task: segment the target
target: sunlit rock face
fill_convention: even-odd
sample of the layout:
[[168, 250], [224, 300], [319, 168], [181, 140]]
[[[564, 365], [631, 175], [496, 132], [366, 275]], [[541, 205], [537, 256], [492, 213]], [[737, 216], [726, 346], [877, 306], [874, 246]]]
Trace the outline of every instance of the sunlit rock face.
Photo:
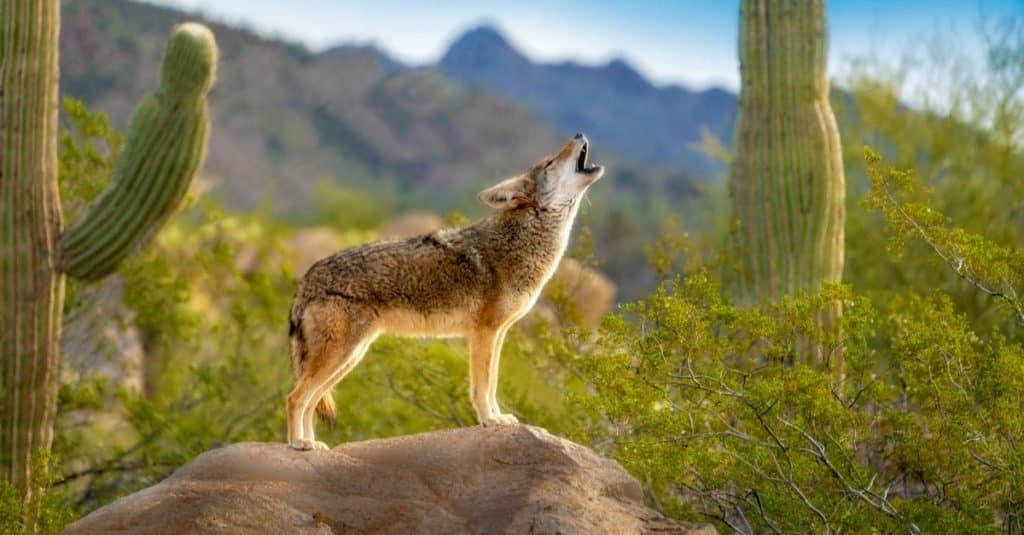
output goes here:
[[586, 448], [533, 427], [519, 426], [473, 427], [341, 445], [329, 451], [294, 451], [284, 444], [242, 443], [204, 453], [159, 484], [126, 497], [87, 516], [66, 529], [68, 534], [117, 533], [494, 533], [599, 534], [604, 533], [715, 534], [710, 525], [684, 524], [670, 520], [643, 505], [641, 486], [616, 463]]

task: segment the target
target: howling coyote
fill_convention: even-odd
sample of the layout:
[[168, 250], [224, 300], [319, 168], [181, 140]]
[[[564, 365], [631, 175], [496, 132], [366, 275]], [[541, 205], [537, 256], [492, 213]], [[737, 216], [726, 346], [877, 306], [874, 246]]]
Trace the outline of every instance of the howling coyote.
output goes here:
[[467, 227], [442, 231], [401, 241], [374, 243], [342, 251], [316, 262], [304, 276], [290, 310], [291, 359], [298, 380], [287, 399], [288, 441], [293, 448], [301, 450], [328, 448], [314, 436], [314, 410], [327, 420], [333, 420], [336, 412], [330, 390], [357, 365], [374, 339], [381, 333], [436, 337], [467, 337], [469, 342], [470, 396], [479, 420], [484, 425], [516, 424], [514, 415], [501, 413], [496, 399], [498, 360], [507, 329], [529, 311], [563, 256], [582, 194], [603, 175], [603, 167], [588, 164], [588, 140], [579, 133], [556, 154], [545, 159], [523, 174], [506, 180], [479, 193], [479, 200], [495, 210], [487, 217]]

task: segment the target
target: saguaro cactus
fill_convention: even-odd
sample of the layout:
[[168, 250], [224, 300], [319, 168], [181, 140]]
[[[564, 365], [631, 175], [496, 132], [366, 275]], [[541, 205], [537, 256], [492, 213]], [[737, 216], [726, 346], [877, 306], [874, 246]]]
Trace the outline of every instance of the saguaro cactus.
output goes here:
[[196, 23], [186, 23], [177, 27], [168, 44], [162, 68], [161, 85], [155, 93], [148, 96], [136, 110], [127, 134], [126, 144], [116, 164], [112, 182], [80, 221], [65, 232], [61, 240], [62, 252], [61, 269], [76, 278], [92, 280], [110, 273], [122, 259], [150, 234], [155, 225], [165, 219], [181, 201], [204, 155], [208, 134], [208, 122], [205, 96], [213, 82], [217, 56], [214, 41], [208, 29]]
[[742, 0], [740, 42], [741, 86], [736, 154], [730, 181], [733, 214], [739, 223], [738, 239], [744, 267], [744, 293], [749, 300], [773, 299], [795, 291], [817, 292], [823, 281], [839, 281], [843, 267], [845, 187], [839, 133], [829, 101], [829, 83], [826, 70], [827, 50], [824, 0]]
[[81, 219], [63, 236], [57, 181], [58, 44], [60, 0], [0, 0], [0, 475], [25, 491], [33, 452], [51, 445], [59, 363], [58, 346], [63, 296], [63, 272], [89, 281], [109, 274], [126, 255], [140, 246], [179, 204], [203, 158], [209, 129], [205, 97], [213, 82], [218, 49], [210, 31], [200, 24], [186, 23], [175, 28], [165, 52], [160, 88], [141, 103], [134, 116], [123, 153], [115, 167], [113, 181]]
[[61, 226], [57, 179], [56, 147], [58, 79], [57, 46], [59, 3], [26, 0], [0, 3], [0, 152], [0, 323], [2, 366], [0, 373], [0, 453], [3, 475], [20, 485], [27, 475], [30, 451], [51, 443], [52, 425], [39, 425], [54, 418], [58, 357], [56, 341], [59, 334], [63, 288], [61, 275], [54, 270], [54, 255]]

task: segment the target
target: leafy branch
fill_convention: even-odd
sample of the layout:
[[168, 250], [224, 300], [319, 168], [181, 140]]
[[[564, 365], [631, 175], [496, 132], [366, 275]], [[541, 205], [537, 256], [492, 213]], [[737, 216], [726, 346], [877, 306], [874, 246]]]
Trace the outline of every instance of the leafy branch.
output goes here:
[[1017, 321], [1024, 325], [1024, 305], [1015, 288], [1021, 285], [1024, 271], [1024, 256], [1019, 251], [1002, 246], [984, 237], [949, 225], [949, 219], [926, 202], [909, 199], [926, 193], [910, 171], [901, 170], [885, 165], [879, 155], [868, 147], [864, 151], [872, 188], [867, 200], [869, 206], [882, 213], [894, 234], [893, 245], [900, 249], [907, 237], [916, 237], [925, 243], [960, 278], [987, 295], [1000, 300], [1012, 309]]

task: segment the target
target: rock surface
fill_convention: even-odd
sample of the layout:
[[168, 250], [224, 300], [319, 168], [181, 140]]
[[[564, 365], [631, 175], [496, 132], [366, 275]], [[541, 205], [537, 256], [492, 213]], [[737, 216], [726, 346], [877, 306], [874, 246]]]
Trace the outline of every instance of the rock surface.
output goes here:
[[162, 482], [95, 511], [66, 529], [67, 534], [120, 533], [419, 533], [427, 534], [474, 533], [594, 534], [607, 533], [714, 534], [713, 526], [676, 523], [643, 506], [641, 487], [619, 465], [582, 446], [554, 436], [541, 429], [521, 425], [495, 428], [474, 427], [341, 445], [330, 451], [296, 452], [283, 444], [241, 443], [204, 453]]

